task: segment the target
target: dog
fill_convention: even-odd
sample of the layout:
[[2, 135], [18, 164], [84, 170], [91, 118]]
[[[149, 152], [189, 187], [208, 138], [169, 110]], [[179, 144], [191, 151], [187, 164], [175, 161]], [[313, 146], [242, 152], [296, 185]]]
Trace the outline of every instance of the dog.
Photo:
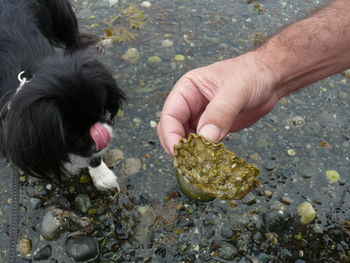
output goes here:
[[111, 122], [125, 99], [123, 91], [119, 88], [111, 74], [102, 63], [97, 60], [96, 43], [97, 38], [79, 32], [77, 18], [68, 0], [0, 0], [0, 147], [4, 156], [16, 166], [28, 174], [45, 178], [59, 177], [64, 174], [76, 174], [83, 168], [87, 168], [97, 189], [119, 189], [116, 175], [106, 165], [101, 158], [113, 136]]

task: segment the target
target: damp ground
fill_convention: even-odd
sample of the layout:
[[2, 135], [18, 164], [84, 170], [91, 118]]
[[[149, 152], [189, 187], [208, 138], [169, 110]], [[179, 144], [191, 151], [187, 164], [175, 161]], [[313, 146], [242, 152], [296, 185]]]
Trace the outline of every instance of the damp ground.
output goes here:
[[[88, 175], [84, 174], [71, 180], [68, 186], [59, 187], [53, 182], [45, 182], [25, 175], [21, 175], [20, 212], [18, 262], [153, 262], [298, 262], [350, 262], [350, 215], [349, 166], [350, 138], [349, 79], [339, 74], [313, 84], [297, 93], [282, 99], [273, 111], [253, 126], [230, 136], [224, 141], [225, 145], [242, 157], [260, 167], [261, 186], [239, 201], [224, 201], [216, 200], [206, 203], [199, 203], [189, 200], [178, 187], [171, 159], [162, 149], [156, 135], [156, 127], [165, 98], [175, 82], [188, 70], [240, 54], [258, 45], [282, 26], [292, 23], [322, 6], [327, 1], [307, 0], [284, 1], [280, 0], [250, 1], [206, 0], [180, 1], [115, 1], [112, 7], [108, 1], [73, 1], [82, 30], [99, 35], [104, 52], [101, 59], [111, 70], [119, 85], [129, 97], [128, 102], [118, 114], [115, 125], [115, 139], [112, 143], [113, 168], [119, 178], [122, 194], [96, 191]], [[12, 202], [11, 167], [2, 161], [0, 195], [0, 262], [7, 262]], [[302, 224], [296, 207], [305, 202], [315, 210], [317, 216], [311, 223]]]

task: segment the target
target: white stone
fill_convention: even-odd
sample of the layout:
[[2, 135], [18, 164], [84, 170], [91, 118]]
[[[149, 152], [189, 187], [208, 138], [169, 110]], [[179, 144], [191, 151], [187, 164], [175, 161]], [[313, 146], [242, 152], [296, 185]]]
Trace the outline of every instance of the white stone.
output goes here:
[[151, 7], [151, 3], [148, 1], [144, 1], [139, 5], [144, 8], [148, 8]]

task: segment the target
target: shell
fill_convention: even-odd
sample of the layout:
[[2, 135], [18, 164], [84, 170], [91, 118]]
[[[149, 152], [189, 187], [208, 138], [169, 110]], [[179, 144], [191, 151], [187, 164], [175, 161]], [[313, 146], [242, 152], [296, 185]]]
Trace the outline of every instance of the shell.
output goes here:
[[259, 180], [255, 177], [259, 174], [259, 170], [255, 164], [248, 164], [244, 159], [240, 158], [233, 152], [226, 149], [223, 143], [215, 143], [206, 141], [202, 136], [191, 133], [187, 139], [181, 139], [178, 145], [174, 145], [174, 165], [177, 170], [177, 179], [182, 190], [188, 197], [197, 201], [208, 201], [215, 198], [224, 199], [241, 199], [259, 185]]

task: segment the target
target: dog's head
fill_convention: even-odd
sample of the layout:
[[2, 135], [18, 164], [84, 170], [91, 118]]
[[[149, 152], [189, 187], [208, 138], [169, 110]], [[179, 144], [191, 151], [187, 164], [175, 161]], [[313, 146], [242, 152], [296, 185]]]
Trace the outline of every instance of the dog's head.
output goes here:
[[[6, 113], [3, 124], [3, 134], [1, 139], [5, 154], [13, 163], [28, 173], [44, 176], [51, 174], [57, 175], [63, 173], [63, 164], [69, 160], [68, 154], [72, 153], [84, 157], [89, 157], [106, 146], [110, 139], [110, 130], [107, 124], [115, 115], [125, 98], [112, 76], [101, 63], [92, 56], [89, 51], [85, 50], [68, 55], [58, 55], [47, 57], [31, 70], [34, 75], [12, 99], [10, 108]], [[110, 118], [106, 119], [109, 114]]]

